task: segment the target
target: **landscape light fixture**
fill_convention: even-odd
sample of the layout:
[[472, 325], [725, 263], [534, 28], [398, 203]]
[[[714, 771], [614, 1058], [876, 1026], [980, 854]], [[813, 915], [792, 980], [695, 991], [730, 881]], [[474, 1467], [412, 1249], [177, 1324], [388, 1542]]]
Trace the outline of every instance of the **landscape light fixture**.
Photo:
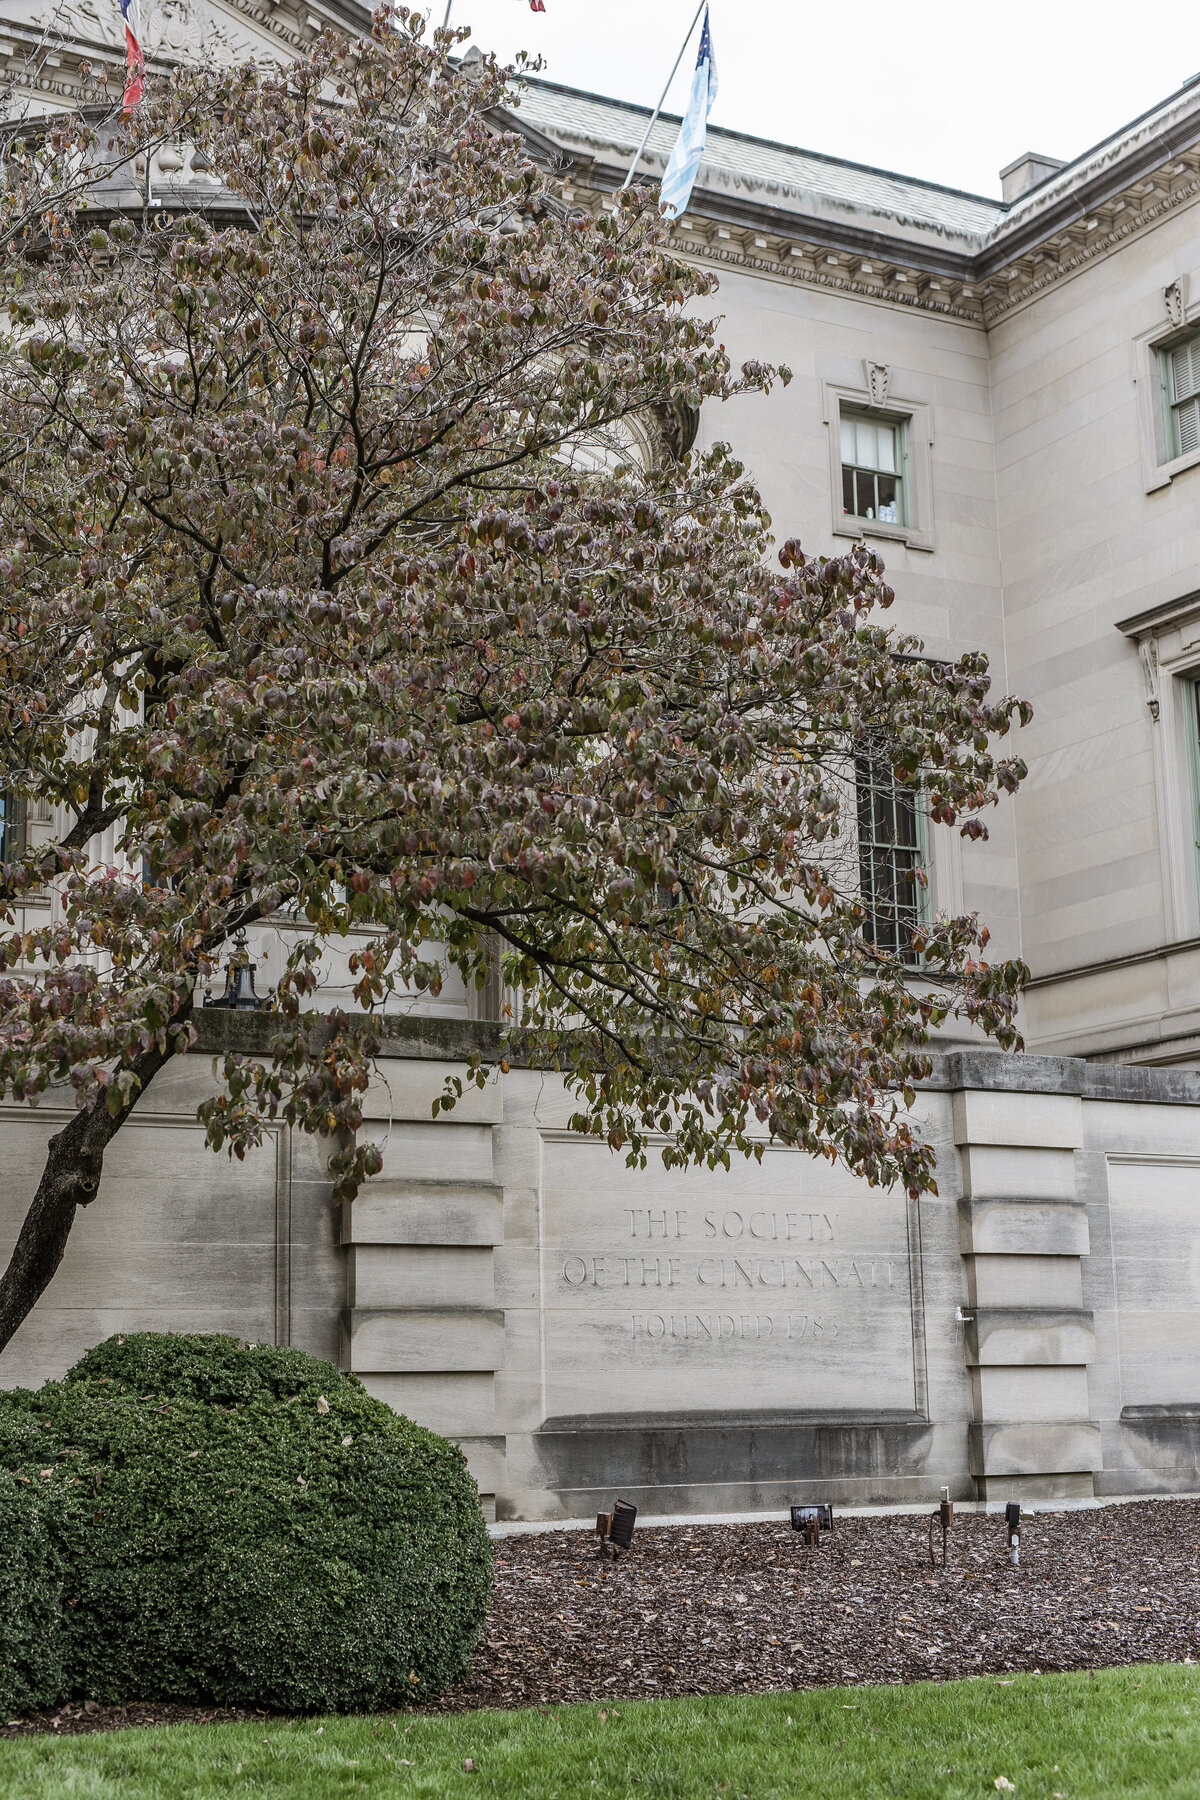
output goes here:
[[934, 1524], [940, 1525], [942, 1541], [941, 1567], [946, 1568], [948, 1557], [948, 1535], [954, 1520], [954, 1507], [949, 1495], [948, 1485], [942, 1488], [942, 1498], [937, 1509], [930, 1516], [928, 1534], [928, 1547], [931, 1566], [936, 1566], [934, 1547]]
[[821, 1529], [832, 1530], [834, 1520], [832, 1504], [827, 1503], [793, 1505], [790, 1509], [790, 1523], [793, 1530], [803, 1533], [806, 1544], [813, 1547], [819, 1545]]
[[635, 1504], [618, 1499], [615, 1503], [612, 1512], [597, 1514], [596, 1525], [599, 1542], [599, 1552], [602, 1558], [609, 1550], [615, 1556], [621, 1551], [631, 1547], [635, 1522], [638, 1508]]
[[1020, 1538], [1021, 1508], [1019, 1502], [1007, 1502], [1005, 1508], [1006, 1537], [1010, 1552], [1011, 1566], [1018, 1567], [1020, 1563]]

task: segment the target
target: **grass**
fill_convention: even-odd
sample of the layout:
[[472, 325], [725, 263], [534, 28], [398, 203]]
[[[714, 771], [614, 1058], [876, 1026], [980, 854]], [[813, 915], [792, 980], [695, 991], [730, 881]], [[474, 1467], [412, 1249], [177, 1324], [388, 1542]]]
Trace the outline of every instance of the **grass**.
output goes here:
[[541, 1800], [777, 1800], [956, 1800], [1013, 1791], [1019, 1800], [1167, 1800], [1200, 1796], [1200, 1666], [1150, 1665], [1085, 1674], [986, 1678], [942, 1684], [840, 1688], [759, 1696], [569, 1706], [524, 1711], [141, 1729], [69, 1738], [31, 1737], [0, 1743], [0, 1795], [28, 1800], [202, 1800], [234, 1793], [265, 1800], [417, 1800], [501, 1795]]

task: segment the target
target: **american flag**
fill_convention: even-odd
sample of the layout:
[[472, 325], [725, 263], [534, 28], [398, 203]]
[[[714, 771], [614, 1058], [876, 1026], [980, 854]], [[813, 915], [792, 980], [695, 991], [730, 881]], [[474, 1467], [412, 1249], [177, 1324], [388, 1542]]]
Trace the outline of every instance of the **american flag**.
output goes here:
[[120, 7], [124, 22], [126, 43], [126, 76], [123, 97], [123, 106], [126, 111], [132, 111], [141, 100], [143, 88], [144, 59], [140, 39], [139, 0], [119, 0]]

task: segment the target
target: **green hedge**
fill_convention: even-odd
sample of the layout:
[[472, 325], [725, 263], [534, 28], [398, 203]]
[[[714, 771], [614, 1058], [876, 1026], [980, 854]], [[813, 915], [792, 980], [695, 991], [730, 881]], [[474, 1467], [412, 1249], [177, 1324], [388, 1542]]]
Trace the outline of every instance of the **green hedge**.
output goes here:
[[[203, 1401], [223, 1406], [240, 1405], [259, 1397], [285, 1401], [294, 1397], [342, 1394], [366, 1396], [360, 1379], [297, 1349], [247, 1343], [222, 1334], [171, 1334], [144, 1332], [111, 1337], [85, 1354], [68, 1373], [66, 1380], [109, 1380], [126, 1393]], [[395, 1415], [384, 1406], [381, 1416], [394, 1420]]]
[[18, 1714], [54, 1706], [65, 1692], [62, 1629], [62, 1572], [49, 1521], [60, 1501], [62, 1476], [53, 1466], [47, 1478], [39, 1471], [18, 1477], [0, 1470], [0, 1724]]
[[429, 1699], [462, 1673], [491, 1599], [491, 1552], [474, 1485], [459, 1450], [372, 1399], [357, 1380], [299, 1352], [241, 1346], [234, 1339], [143, 1335], [101, 1345], [64, 1382], [0, 1397], [0, 1468], [27, 1475], [35, 1463], [60, 1469], [63, 1500], [55, 1526], [67, 1569], [62, 1644], [68, 1691], [106, 1701], [153, 1699], [240, 1704], [282, 1710], [366, 1710]]

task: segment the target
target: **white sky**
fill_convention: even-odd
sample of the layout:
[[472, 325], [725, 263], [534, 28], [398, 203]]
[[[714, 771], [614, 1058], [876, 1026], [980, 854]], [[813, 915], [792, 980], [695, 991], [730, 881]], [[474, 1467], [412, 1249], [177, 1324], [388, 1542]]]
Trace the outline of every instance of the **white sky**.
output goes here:
[[[721, 86], [711, 123], [998, 197], [998, 170], [1029, 149], [1069, 160], [1165, 97], [1200, 69], [1200, 9], [1181, 0], [1159, 0], [1138, 14], [1093, 0], [1007, 0], [987, 6], [961, 0], [844, 0], [818, 5], [791, 0], [711, 0], [712, 32]], [[545, 14], [531, 14], [527, 0], [453, 0], [452, 24], [471, 26], [475, 43], [509, 60], [522, 47], [545, 57], [544, 76], [551, 80], [652, 106], [657, 99], [697, 0], [545, 0]], [[689, 83], [698, 33], [668, 95], [667, 110], [679, 112]], [[446, 0], [423, 0], [440, 25]]]

